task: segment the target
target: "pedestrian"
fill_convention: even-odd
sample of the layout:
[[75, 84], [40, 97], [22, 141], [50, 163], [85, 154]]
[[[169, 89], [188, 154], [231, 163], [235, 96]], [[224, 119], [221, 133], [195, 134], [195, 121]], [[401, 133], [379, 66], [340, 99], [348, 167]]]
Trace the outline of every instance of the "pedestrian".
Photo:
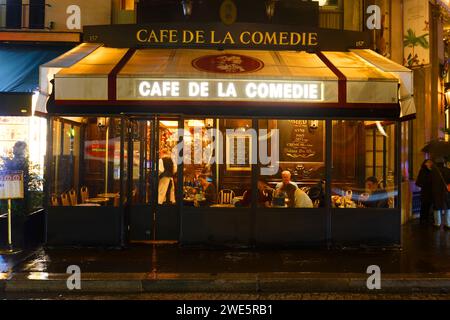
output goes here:
[[444, 159], [439, 158], [434, 161], [435, 163], [432, 168], [432, 196], [433, 204], [434, 222], [434, 226], [440, 228], [442, 220], [442, 216], [444, 216], [444, 223], [445, 229], [450, 229], [450, 207], [449, 194], [447, 186], [450, 182], [450, 170], [444, 166]]
[[423, 226], [427, 224], [432, 220], [430, 213], [432, 209], [433, 200], [432, 189], [432, 169], [434, 164], [431, 159], [427, 159], [423, 161], [423, 162], [419, 171], [416, 182], [416, 186], [420, 187], [421, 204], [420, 215], [420, 222]]

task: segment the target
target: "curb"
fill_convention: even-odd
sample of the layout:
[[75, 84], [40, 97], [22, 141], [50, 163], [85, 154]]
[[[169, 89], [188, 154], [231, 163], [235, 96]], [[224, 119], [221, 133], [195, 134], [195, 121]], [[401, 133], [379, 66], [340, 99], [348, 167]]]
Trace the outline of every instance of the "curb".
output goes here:
[[200, 292], [243, 293], [286, 293], [290, 292], [309, 293], [334, 292], [351, 293], [437, 293], [443, 294], [450, 293], [450, 277], [414, 277], [387, 276], [381, 280], [381, 290], [369, 290], [366, 286], [366, 279], [361, 277], [351, 277], [347, 276], [333, 277], [325, 275], [286, 275], [282, 277], [268, 276], [261, 277], [257, 275], [240, 278], [235, 275], [229, 277], [225, 276], [219, 276], [193, 277], [185, 276], [181, 278], [145, 279], [105, 279], [104, 275], [98, 278], [89, 278], [81, 281], [81, 290], [68, 290], [65, 279], [61, 274], [60, 279], [44, 280], [33, 280], [21, 278], [16, 279], [13, 277], [8, 280], [0, 280], [0, 293], [78, 293], [82, 292], [91, 293], [169, 293]]

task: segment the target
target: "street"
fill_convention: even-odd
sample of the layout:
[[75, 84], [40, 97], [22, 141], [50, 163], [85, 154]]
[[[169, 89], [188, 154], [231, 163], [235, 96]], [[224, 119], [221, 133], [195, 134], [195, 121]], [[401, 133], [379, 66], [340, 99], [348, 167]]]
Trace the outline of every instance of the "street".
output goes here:
[[152, 293], [130, 294], [87, 294], [81, 295], [75, 294], [6, 294], [0, 295], [0, 300], [16, 299], [33, 300], [181, 300], [179, 301], [188, 300], [302, 300], [306, 301], [315, 300], [450, 300], [450, 294], [431, 294], [425, 293], [403, 294], [367, 294], [345, 293], [288, 293], [248, 294], [226, 293], [214, 293], [207, 292], [203, 293]]

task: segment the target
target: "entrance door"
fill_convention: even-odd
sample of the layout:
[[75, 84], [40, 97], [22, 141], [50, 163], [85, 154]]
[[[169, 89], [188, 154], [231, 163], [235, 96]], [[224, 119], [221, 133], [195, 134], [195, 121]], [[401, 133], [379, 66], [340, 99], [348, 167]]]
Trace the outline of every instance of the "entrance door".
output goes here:
[[132, 155], [127, 160], [129, 174], [127, 192], [128, 204], [127, 208], [129, 220], [129, 237], [131, 242], [172, 241], [177, 241], [179, 236], [179, 210], [177, 198], [177, 173], [176, 159], [169, 161], [171, 148], [178, 143], [178, 120], [161, 120], [156, 117], [132, 119], [129, 122], [126, 154]]

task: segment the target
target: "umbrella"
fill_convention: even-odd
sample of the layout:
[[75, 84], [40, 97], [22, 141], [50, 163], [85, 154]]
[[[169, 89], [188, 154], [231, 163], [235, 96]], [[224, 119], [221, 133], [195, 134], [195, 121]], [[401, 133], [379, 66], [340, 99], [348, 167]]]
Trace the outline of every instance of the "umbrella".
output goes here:
[[441, 157], [450, 158], [450, 142], [449, 142], [442, 140], [431, 140], [429, 143], [422, 148], [422, 152], [427, 153], [428, 153], [434, 157]]

